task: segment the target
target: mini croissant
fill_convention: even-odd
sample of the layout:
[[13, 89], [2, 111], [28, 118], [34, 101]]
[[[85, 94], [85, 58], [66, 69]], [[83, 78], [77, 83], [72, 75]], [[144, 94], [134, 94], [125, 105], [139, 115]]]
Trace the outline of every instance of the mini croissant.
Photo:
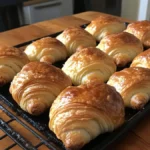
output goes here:
[[139, 67], [130, 67], [132, 68], [127, 68], [121, 71], [114, 73], [110, 78], [108, 82], [108, 84], [115, 87], [116, 89], [121, 95], [124, 101], [125, 106], [128, 107], [135, 109], [139, 109], [143, 108], [145, 104], [149, 101], [150, 97], [150, 69], [143, 68]]
[[14, 47], [2, 47], [4, 48], [0, 48], [0, 86], [2, 86], [7, 83], [12, 81], [13, 77], [21, 70], [23, 66], [29, 62], [29, 60], [25, 53], [22, 51]]
[[145, 51], [136, 56], [132, 62], [133, 63], [129, 66], [132, 67], [138, 67], [149, 68], [150, 70], [150, 49], [149, 49]]
[[78, 50], [83, 49], [81, 48], [91, 47], [95, 47], [96, 45], [96, 41], [92, 35], [91, 35], [83, 29], [79, 27], [71, 27], [66, 29], [65, 28], [64, 33], [63, 31], [60, 35], [59, 34], [56, 38], [62, 42], [67, 48], [69, 56], [76, 52]]
[[107, 81], [110, 76], [116, 71], [116, 66], [112, 58], [103, 52], [96, 48], [90, 47], [81, 50], [72, 55], [65, 63], [62, 69], [67, 75], [71, 78], [74, 85], [78, 85], [89, 82], [89, 81], [93, 80], [98, 79], [102, 82], [103, 82]]
[[123, 67], [125, 66], [135, 58], [135, 56], [136, 56], [143, 51], [143, 46], [139, 39], [135, 37], [135, 36], [131, 34], [126, 32], [121, 32], [123, 33], [112, 34], [107, 36], [103, 38], [97, 47], [98, 48], [109, 55], [113, 58], [115, 62], [118, 67]]
[[138, 38], [142, 42], [144, 46], [150, 48], [150, 21], [146, 20], [141, 20], [143, 21], [138, 21], [131, 23], [128, 25], [126, 30], [125, 31], [132, 34]]
[[49, 116], [50, 116], [49, 127], [56, 135], [60, 140], [62, 140], [66, 148], [70, 150], [78, 150], [82, 148], [82, 147], [100, 134], [107, 132], [110, 132], [122, 125], [124, 122], [124, 114], [125, 116], [124, 108], [124, 104], [120, 94], [116, 92], [115, 88], [112, 87], [104, 83], [101, 83], [97, 81], [93, 81], [79, 86], [71, 86], [62, 91], [56, 99], [52, 105]]
[[46, 63], [42, 62], [30, 62], [22, 68], [22, 69], [14, 78], [11, 84], [10, 89], [10, 94], [11, 92], [13, 98], [23, 110], [33, 115], [38, 115], [42, 113], [49, 108], [54, 100], [61, 91], [66, 87], [71, 85], [71, 81], [69, 77], [62, 72], [61, 69], [57, 68], [56, 67]]
[[30, 60], [31, 61], [38, 61], [50, 63], [52, 64], [58, 61], [65, 60], [68, 54], [67, 55], [67, 50], [65, 46], [58, 40], [54, 38], [48, 37], [44, 37], [46, 38], [43, 38], [32, 43], [26, 47], [25, 52]]
[[94, 36], [97, 41], [99, 41], [107, 35], [115, 33], [119, 33], [123, 31], [123, 29], [124, 31], [126, 27], [124, 23], [124, 21], [123, 23], [120, 19], [113, 16], [101, 16], [97, 18], [92, 21], [85, 29], [87, 31], [92, 35]]

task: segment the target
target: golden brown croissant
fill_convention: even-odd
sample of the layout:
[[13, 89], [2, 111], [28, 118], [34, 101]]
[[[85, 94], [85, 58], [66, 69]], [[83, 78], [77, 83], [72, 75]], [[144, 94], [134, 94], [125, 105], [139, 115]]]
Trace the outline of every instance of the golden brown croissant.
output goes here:
[[66, 29], [65, 28], [64, 33], [63, 31], [60, 35], [59, 34], [56, 38], [62, 42], [67, 48], [69, 55], [71, 55], [78, 50], [83, 49], [81, 48], [91, 47], [95, 47], [96, 45], [96, 41], [92, 35], [91, 35], [83, 29], [79, 27], [71, 27]]
[[52, 63], [62, 60], [65, 60], [68, 54], [67, 55], [67, 50], [65, 46], [58, 40], [54, 38], [48, 37], [44, 38], [43, 38], [32, 43], [26, 47], [25, 52], [30, 60], [33, 61], [38, 61]]
[[46, 63], [42, 62], [30, 62], [22, 68], [22, 69], [14, 78], [11, 84], [10, 89], [10, 94], [11, 92], [13, 98], [18, 104], [24, 110], [33, 115], [38, 115], [42, 113], [50, 107], [53, 101], [62, 90], [68, 86], [71, 85], [71, 81], [69, 77], [62, 72], [61, 69], [57, 68], [56, 67]]
[[137, 55], [143, 51], [143, 46], [139, 39], [135, 37], [135, 36], [131, 34], [126, 32], [121, 32], [123, 33], [113, 34], [109, 35], [103, 38], [97, 47], [98, 48], [109, 55], [113, 58], [117, 66], [122, 67], [123, 67], [128, 63], [132, 61], [135, 57]]
[[150, 21], [146, 20], [141, 20], [143, 21], [138, 21], [131, 23], [128, 25], [126, 30], [125, 31], [130, 33], [137, 37], [140, 41], [141, 39], [141, 41], [145, 47], [150, 47]]
[[121, 95], [124, 101], [124, 103], [126, 107], [130, 107], [134, 109], [139, 109], [143, 108], [145, 104], [149, 101], [150, 97], [150, 69], [143, 68], [139, 67], [133, 67], [131, 68], [127, 68], [121, 71], [114, 73], [110, 78], [108, 82], [108, 84], [115, 87], [116, 89]]
[[94, 36], [97, 41], [99, 41], [104, 37], [107, 35], [115, 33], [123, 32], [121, 31], [125, 30], [126, 26], [125, 27], [124, 21], [123, 23], [120, 19], [113, 16], [101, 16], [97, 18], [90, 23], [85, 29], [87, 31]]
[[96, 48], [90, 47], [81, 50], [72, 55], [65, 63], [62, 69], [67, 75], [71, 78], [74, 85], [78, 85], [89, 82], [89, 81], [97, 79], [101, 80], [103, 82], [107, 81], [110, 76], [116, 71], [116, 66], [112, 58], [103, 52]]
[[132, 67], [138, 67], [149, 68], [150, 70], [150, 49], [149, 49], [145, 51], [136, 56], [133, 60], [131, 65], [129, 66]]
[[78, 150], [82, 148], [86, 144], [96, 137], [100, 134], [107, 132], [111, 132], [112, 131], [124, 123], [124, 104], [122, 99], [119, 93], [117, 93], [115, 89], [107, 84], [98, 82], [99, 81], [90, 82], [90, 83], [77, 86], [71, 86], [62, 91], [60, 95], [56, 99], [52, 105], [49, 116], [50, 116], [49, 128], [56, 134], [57, 138], [61, 139], [67, 149], [72, 150]]
[[0, 86], [2, 86], [7, 83], [11, 81], [16, 74], [21, 70], [23, 66], [29, 62], [29, 60], [25, 53], [24, 52], [19, 50], [19, 49], [12, 47], [2, 47], [4, 48], [0, 48]]

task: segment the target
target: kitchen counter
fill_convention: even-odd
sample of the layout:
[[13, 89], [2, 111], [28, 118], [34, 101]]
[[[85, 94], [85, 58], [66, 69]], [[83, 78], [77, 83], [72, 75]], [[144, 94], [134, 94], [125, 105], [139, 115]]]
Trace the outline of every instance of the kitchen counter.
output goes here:
[[[61, 31], [70, 26], [76, 25], [77, 26], [88, 23], [93, 19], [99, 16], [100, 15], [108, 15], [103, 13], [90, 11], [71, 16], [67, 16], [51, 20], [49, 20], [26, 26], [12, 30], [0, 33], [0, 45], [3, 46], [7, 45], [12, 46], [35, 39], [51, 34]], [[146, 115], [139, 123], [126, 134], [124, 138], [120, 139], [119, 140], [118, 142], [110, 147], [110, 150], [149, 150], [150, 148], [150, 119], [149, 115]], [[19, 123], [14, 121], [15, 122], [10, 122], [10, 124], [9, 125], [26, 138], [26, 140], [32, 141], [32, 142], [34, 146], [36, 142], [37, 144], [38, 139], [33, 137], [29, 131], [28, 133], [24, 127], [19, 126]], [[2, 150], [6, 148], [10, 145], [14, 143], [14, 141], [7, 135], [2, 131], [0, 129], [0, 137], [4, 137], [6, 138], [1, 138], [0, 143], [0, 150]], [[2, 111], [0, 111], [0, 116], [4, 121], [9, 122], [10, 118]], [[19, 145], [15, 145], [9, 150], [19, 150], [23, 149], [18, 146]], [[47, 148], [43, 146], [39, 146], [38, 150], [47, 150]], [[128, 22], [133, 22], [130, 20], [122, 18], [123, 21]], [[0, 104], [5, 107], [9, 108], [1, 101], [0, 100]], [[17, 115], [11, 109], [10, 111], [15, 115]], [[31, 128], [37, 132], [39, 132], [32, 127]], [[27, 122], [26, 125], [30, 126]], [[22, 117], [18, 116], [16, 116], [20, 118]]]

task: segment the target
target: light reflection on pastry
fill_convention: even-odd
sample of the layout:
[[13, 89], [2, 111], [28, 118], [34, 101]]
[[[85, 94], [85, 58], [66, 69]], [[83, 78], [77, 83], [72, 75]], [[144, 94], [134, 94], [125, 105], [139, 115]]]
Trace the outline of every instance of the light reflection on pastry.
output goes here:
[[13, 77], [21, 70], [23, 66], [29, 62], [29, 60], [25, 53], [22, 51], [14, 47], [10, 47], [4, 46], [5, 47], [0, 47], [0, 86], [2, 86], [7, 83], [12, 81]]
[[65, 63], [62, 69], [67, 75], [71, 78], [74, 85], [78, 85], [89, 82], [89, 81], [93, 80], [98, 79], [102, 82], [106, 82], [111, 75], [116, 71], [116, 66], [112, 58], [103, 52], [96, 48], [90, 47], [81, 50], [72, 55]]
[[150, 48], [150, 21], [146, 20], [141, 20], [143, 21], [138, 21], [131, 23], [128, 25], [126, 30], [125, 31], [132, 34], [138, 38], [142, 42], [144, 46]]
[[56, 99], [52, 105], [49, 115], [50, 116], [49, 127], [56, 135], [60, 140], [62, 140], [66, 148], [72, 150], [80, 150], [82, 147], [100, 134], [107, 132], [110, 132], [122, 125], [124, 122], [124, 118], [125, 114], [124, 109], [124, 104], [122, 99], [119, 93], [117, 93], [115, 89], [107, 84], [98, 82], [99, 81], [90, 82], [90, 83], [77, 86], [71, 86], [62, 91]]
[[134, 59], [137, 55], [143, 51], [143, 46], [139, 39], [135, 37], [135, 36], [131, 34], [126, 32], [121, 32], [123, 33], [113, 34], [109, 35], [103, 38], [97, 47], [98, 48], [109, 55], [113, 58], [117, 66], [122, 67], [126, 66], [126, 65]]
[[150, 49], [147, 49], [147, 50], [143, 52], [136, 56], [132, 62], [133, 63], [129, 66], [132, 67], [138, 67], [149, 68], [150, 70]]
[[83, 29], [79, 27], [70, 27], [66, 29], [61, 33], [61, 34], [56, 37], [59, 40], [65, 45], [68, 51], [68, 54], [71, 55], [77, 51], [83, 48], [91, 47], [95, 47], [96, 45], [96, 41], [92, 35], [91, 35], [86, 31]]
[[63, 89], [72, 84], [70, 78], [58, 68], [49, 64], [42, 62], [30, 62], [22, 68], [22, 69], [14, 78], [11, 84], [10, 89], [10, 94], [11, 92], [13, 98], [23, 110], [33, 115], [38, 115], [42, 113], [48, 109], [51, 105], [54, 100]]
[[121, 31], [125, 30], [126, 26], [124, 22], [120, 21], [122, 20], [118, 18], [113, 16], [101, 16], [97, 18], [92, 21], [85, 29], [87, 31], [92, 35], [94, 36], [97, 41], [99, 41], [107, 35], [115, 33], [123, 32]]
[[58, 61], [65, 60], [68, 55], [66, 47], [58, 40], [54, 38], [48, 37], [44, 37], [46, 38], [43, 38], [32, 43], [26, 47], [25, 52], [30, 60], [33, 61], [37, 61], [46, 62], [52, 64]]
[[143, 68], [139, 67], [130, 67], [132, 68], [127, 68], [121, 71], [117, 72], [116, 72], [112, 75], [108, 81], [108, 84], [115, 87], [116, 89], [121, 95], [124, 101], [125, 106], [128, 107], [135, 109], [142, 109], [147, 102], [149, 101], [150, 97], [150, 69]]

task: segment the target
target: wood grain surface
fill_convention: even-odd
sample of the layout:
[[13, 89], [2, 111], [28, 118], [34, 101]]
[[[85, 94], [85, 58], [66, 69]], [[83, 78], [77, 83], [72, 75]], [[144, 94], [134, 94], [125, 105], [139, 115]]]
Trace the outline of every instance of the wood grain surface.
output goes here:
[[[100, 15], [108, 15], [98, 12], [88, 11], [90, 12], [85, 12], [71, 16], [66, 16], [59, 18], [38, 23], [26, 26], [12, 30], [0, 33], [0, 46], [6, 46], [4, 45], [14, 46], [18, 44], [38, 38], [51, 34], [61, 31], [70, 26], [80, 26], [80, 25], [88, 23], [93, 19], [99, 16]], [[150, 119], [149, 114], [143, 118], [134, 128], [127, 133], [125, 137], [119, 140], [118, 143], [109, 147], [109, 150], [150, 150]], [[37, 143], [39, 139], [35, 138], [31, 133], [27, 131], [20, 125], [16, 122], [11, 122], [9, 125], [16, 131], [17, 131], [27, 139], [31, 141], [34, 146]], [[15, 142], [13, 140], [2, 131], [0, 129], [0, 137], [6, 136], [6, 138], [1, 139], [0, 142], [0, 150], [2, 150], [8, 147], [8, 145], [12, 144]], [[11, 119], [2, 111], [0, 111], [0, 118], [7, 122]], [[17, 145], [10, 149], [13, 150], [21, 150], [22, 148]], [[47, 150], [47, 148], [43, 145], [38, 148], [38, 150]], [[132, 22], [132, 20], [130, 20], [122, 18], [123, 21], [128, 22]], [[1, 102], [0, 100], [0, 104], [5, 105]], [[33, 127], [32, 128], [35, 130]]]

